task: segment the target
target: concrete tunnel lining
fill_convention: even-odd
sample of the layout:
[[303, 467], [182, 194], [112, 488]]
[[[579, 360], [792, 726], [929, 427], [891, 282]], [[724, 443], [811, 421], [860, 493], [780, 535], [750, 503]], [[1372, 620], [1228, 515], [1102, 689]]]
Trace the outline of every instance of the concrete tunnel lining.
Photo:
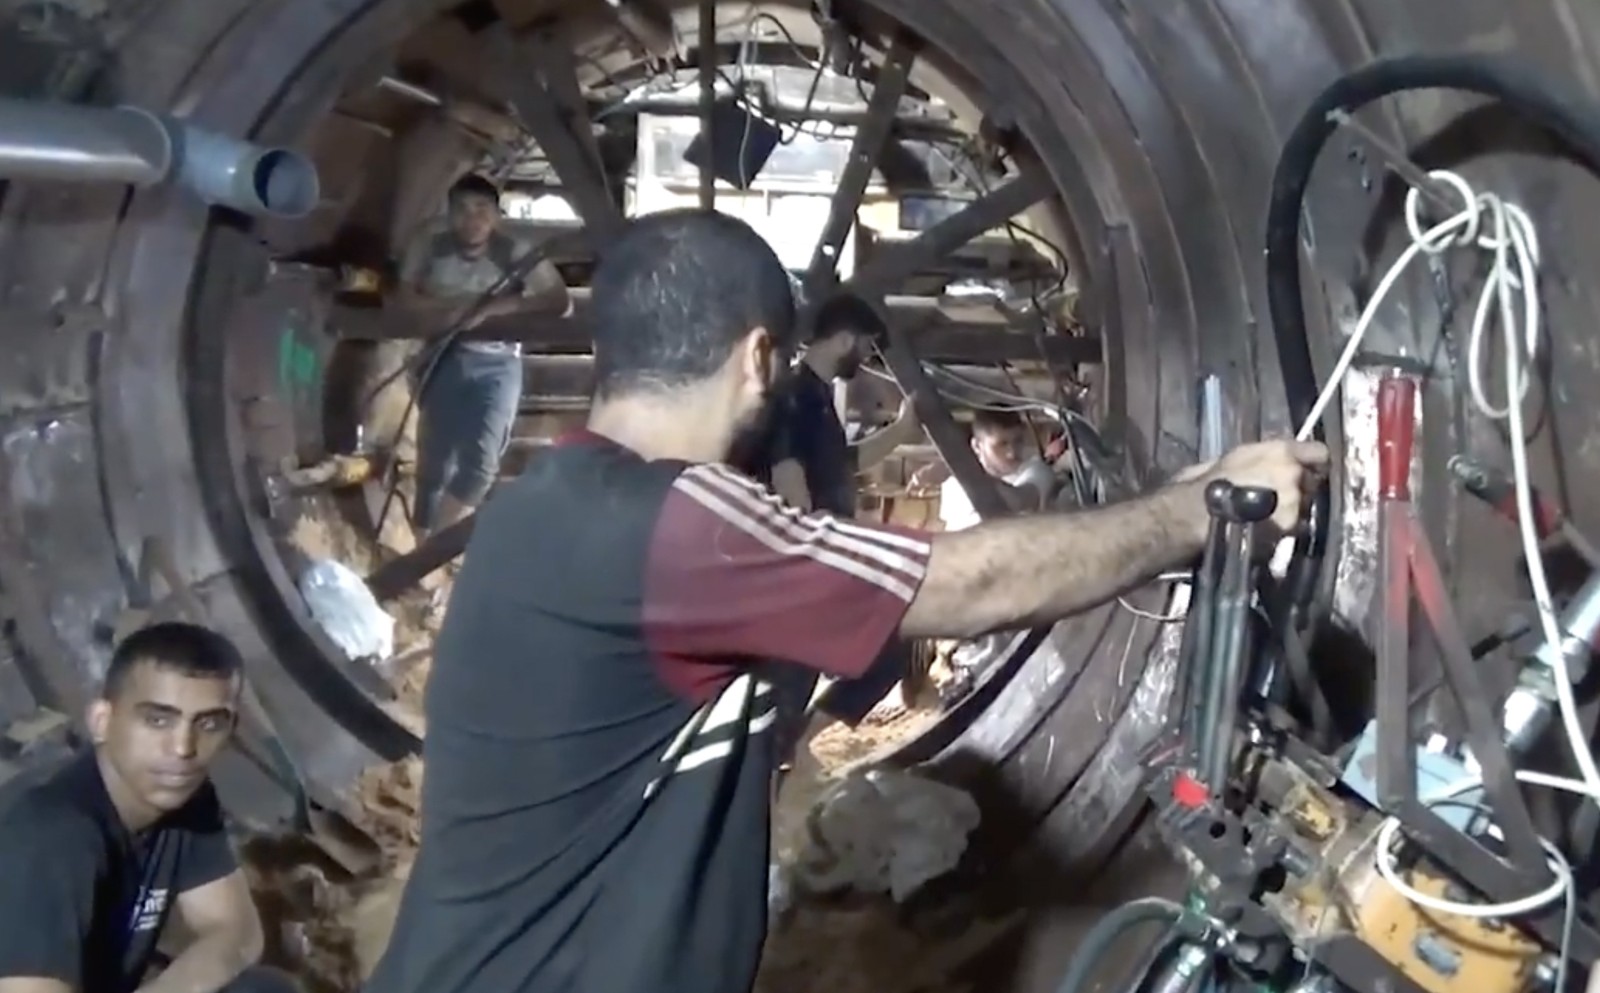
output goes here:
[[[360, 768], [410, 748], [352, 679], [329, 680], [330, 645], [320, 644], [241, 497], [240, 416], [207, 368], [220, 368], [222, 314], [253, 265], [250, 232], [164, 191], [139, 192], [120, 214], [121, 194], [12, 185], [0, 216], [11, 306], [31, 359], [0, 382], [36, 404], [10, 403], [3, 467], [9, 501], [0, 583], [31, 692], [75, 711], [106, 648], [93, 636], [134, 596], [128, 574], [146, 537], [164, 535], [219, 624], [245, 648], [255, 682], [276, 711], [319, 801], [332, 806]], [[1508, 51], [1573, 54], [1577, 80], [1593, 98], [1599, 16], [1564, 3], [1461, 7], [1427, 2], [1402, 10], [1365, 0], [1335, 4], [1211, 0], [1158, 9], [1142, 5], [1017, 3], [1014, 19], [986, 17], [958, 5], [882, 0], [881, 9], [961, 59], [988, 93], [1003, 93], [1055, 181], [1078, 247], [1090, 316], [1111, 346], [1106, 387], [1108, 435], [1124, 440], [1135, 467], [1179, 465], [1192, 445], [1195, 371], [1222, 373], [1237, 407], [1241, 437], [1285, 427], [1259, 257], [1265, 184], [1281, 138], [1312, 94], [1336, 74], [1381, 52], [1469, 45], [1488, 37]], [[1122, 755], [1146, 728], [1115, 718], [1132, 693], [1159, 685], [1159, 672], [1137, 679], [1157, 631], [1113, 607], [1058, 626], [1047, 649], [1020, 660], [941, 758], [993, 768], [990, 794], [1022, 798], [1010, 828], [1038, 828], [1047, 849], [1091, 854], [1132, 803], [1132, 784], [1096, 756]], [[201, 21], [192, 3], [169, 3], [124, 46], [160, 66], [143, 79], [131, 75], [125, 99], [187, 114], [206, 127], [294, 144], [328, 108], [344, 85], [436, 5], [406, 0], [227, 4], [215, 0]], [[1367, 213], [1382, 193], [1366, 166], [1330, 150], [1314, 185], [1304, 230], [1314, 349], [1325, 368], [1335, 326], [1348, 327], [1369, 244]], [[1459, 596], [1489, 612], [1510, 595], [1498, 536], [1463, 544], [1455, 537], [1485, 527], [1439, 480], [1443, 458], [1468, 439], [1463, 428], [1429, 443], [1427, 494], [1451, 553]], [[1542, 183], [1593, 207], [1594, 194], [1560, 166], [1516, 161], [1516, 172], [1491, 165], [1491, 176], [1550, 203]], [[1382, 114], [1384, 127], [1413, 143], [1453, 118], [1460, 104], [1439, 100]], [[287, 806], [263, 785], [261, 762], [241, 762], [238, 810], [248, 821], [278, 821]], [[1580, 328], [1600, 307], [1578, 286], [1550, 301], [1558, 323]], [[1594, 259], [1594, 239], [1552, 223], [1553, 257]], [[1341, 582], [1360, 584], [1359, 529], [1344, 526]], [[1439, 320], [1432, 288], [1419, 278], [1408, 288], [1419, 325]], [[1597, 371], [1594, 353], [1573, 349], [1556, 375], [1571, 384]], [[1574, 439], [1563, 446], [1579, 484], [1600, 470]], [[1460, 402], [1445, 380], [1426, 401], [1453, 421]], [[57, 324], [60, 302], [103, 304], [111, 319], [77, 310]], [[1338, 491], [1356, 513], [1365, 499], [1359, 480], [1342, 480]], [[54, 244], [65, 221], [80, 233], [70, 252]], [[1344, 604], [1346, 626], [1359, 629], [1365, 603]], [[1572, 507], [1581, 522], [1600, 510]]]

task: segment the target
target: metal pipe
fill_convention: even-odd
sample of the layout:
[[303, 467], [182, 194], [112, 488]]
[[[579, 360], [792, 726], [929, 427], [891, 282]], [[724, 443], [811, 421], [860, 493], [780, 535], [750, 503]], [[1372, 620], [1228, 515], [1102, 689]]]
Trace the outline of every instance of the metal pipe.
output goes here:
[[78, 104], [0, 98], [0, 178], [65, 182], [105, 182], [150, 187], [170, 180], [188, 189], [206, 203], [256, 216], [295, 218], [308, 214], [319, 202], [320, 191], [316, 167], [307, 157], [287, 149], [259, 146], [134, 107], [107, 108]]
[[1207, 746], [1215, 716], [1206, 706], [1217, 663], [1212, 644], [1217, 602], [1225, 558], [1227, 532], [1224, 521], [1213, 518], [1210, 524], [1205, 551], [1195, 575], [1195, 584], [1188, 620], [1184, 627], [1180, 658], [1184, 665], [1185, 687], [1180, 718], [1184, 729], [1184, 739], [1194, 751], [1196, 770], [1203, 773], [1207, 766], [1209, 752]]
[[718, 49], [717, 42], [717, 0], [700, 0], [698, 13], [699, 111], [701, 138], [705, 152], [699, 170], [699, 203], [703, 210], [715, 210], [714, 142], [713, 138]]
[[[1197, 750], [1194, 757], [1197, 771], [1203, 775], [1209, 766], [1209, 737], [1214, 715], [1206, 706], [1214, 679], [1216, 655], [1212, 644], [1218, 586], [1225, 557], [1226, 525], [1213, 517], [1201, 562], [1194, 575], [1194, 590], [1180, 650], [1184, 688], [1175, 698], [1184, 740]], [[1223, 400], [1220, 377], [1210, 375], [1201, 381], [1198, 418], [1200, 462], [1220, 458], [1222, 446]]]
[[444, 101], [440, 96], [422, 87], [392, 76], [384, 75], [379, 79], [378, 84], [380, 88], [388, 90], [396, 94], [426, 105], [437, 108], [443, 106]]
[[1203, 463], [1219, 459], [1224, 453], [1224, 417], [1225, 411], [1221, 380], [1219, 376], [1212, 374], [1202, 379], [1200, 395], [1200, 430], [1199, 461]]
[[1209, 703], [1215, 718], [1210, 745], [1210, 766], [1201, 768], [1215, 797], [1223, 797], [1233, 760], [1233, 747], [1250, 641], [1251, 607], [1253, 592], [1254, 522], [1244, 524], [1231, 537], [1230, 559], [1217, 600], [1214, 637], [1219, 657], [1218, 687]]
[[1535, 744], [1549, 726], [1557, 700], [1554, 682], [1558, 657], [1565, 656], [1569, 676], [1575, 682], [1581, 681], [1587, 673], [1596, 640], [1600, 635], [1600, 572], [1596, 572], [1569, 601], [1559, 622], [1563, 639], [1558, 645], [1543, 641], [1533, 655], [1531, 664], [1524, 666], [1516, 686], [1505, 701], [1502, 716], [1506, 745], [1513, 756], [1523, 754]]
[[1180, 947], [1177, 954], [1168, 965], [1141, 987], [1141, 993], [1192, 993], [1203, 988], [1203, 984], [1213, 976], [1217, 953], [1210, 946], [1196, 942], [1185, 942]]

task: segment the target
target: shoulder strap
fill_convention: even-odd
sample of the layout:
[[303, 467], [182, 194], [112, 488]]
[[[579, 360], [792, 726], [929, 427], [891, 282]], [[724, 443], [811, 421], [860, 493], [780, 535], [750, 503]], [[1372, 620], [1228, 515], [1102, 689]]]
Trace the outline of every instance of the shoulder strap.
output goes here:
[[438, 261], [449, 257], [457, 253], [453, 236], [449, 231], [445, 230], [435, 234], [430, 238], [428, 258], [432, 261]]
[[486, 254], [490, 260], [500, 271], [502, 275], [510, 274], [516, 258], [517, 245], [515, 241], [509, 236], [497, 231], [491, 237]]

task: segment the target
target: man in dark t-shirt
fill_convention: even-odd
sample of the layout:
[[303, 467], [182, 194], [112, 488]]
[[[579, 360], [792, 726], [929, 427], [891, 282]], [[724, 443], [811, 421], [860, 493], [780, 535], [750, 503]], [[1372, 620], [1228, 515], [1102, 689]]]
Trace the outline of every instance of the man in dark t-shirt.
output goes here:
[[[203, 627], [175, 622], [150, 625], [128, 636], [115, 648], [100, 694], [88, 711], [88, 729], [95, 746], [56, 768], [26, 772], [0, 789], [0, 993], [293, 993], [294, 984], [278, 972], [251, 967], [261, 952], [263, 930], [227, 836], [216, 794], [207, 779], [208, 766], [233, 733], [242, 674], [237, 652], [225, 638]], [[157, 947], [173, 909], [192, 939], [166, 962]]]
[[[883, 319], [867, 301], [850, 293], [835, 293], [817, 308], [812, 336], [792, 376], [784, 382], [762, 444], [748, 461], [749, 474], [798, 507], [854, 519], [858, 510], [857, 476], [891, 454], [894, 448], [921, 433], [908, 399], [895, 423], [856, 444], [851, 444], [835, 403], [834, 382], [852, 382], [871, 353], [887, 336]], [[779, 702], [779, 760], [787, 762], [794, 748], [835, 720], [855, 727], [908, 673], [911, 654], [908, 643], [894, 638], [861, 678], [835, 680], [816, 700], [820, 720], [805, 728], [804, 717], [818, 681], [815, 674], [795, 667], [771, 675]]]
[[1243, 447], [1189, 480], [1109, 508], [993, 522], [947, 537], [802, 511], [725, 464], [740, 435], [759, 422], [793, 349], [794, 311], [787, 275], [771, 249], [742, 221], [710, 211], [670, 210], [637, 218], [602, 253], [592, 282], [596, 391], [588, 424], [491, 496], [479, 513], [437, 644], [424, 707], [427, 730], [419, 847], [389, 944], [366, 993], [746, 993], [753, 984], [765, 932], [774, 711], [772, 687], [751, 661], [773, 659], [835, 676], [860, 677], [892, 637], [960, 637], [1049, 621], [1099, 604], [1198, 553], [1208, 527], [1203, 488], [1218, 476], [1279, 492], [1279, 529], [1296, 522], [1305, 467], [1326, 459], [1322, 445], [1279, 442]]

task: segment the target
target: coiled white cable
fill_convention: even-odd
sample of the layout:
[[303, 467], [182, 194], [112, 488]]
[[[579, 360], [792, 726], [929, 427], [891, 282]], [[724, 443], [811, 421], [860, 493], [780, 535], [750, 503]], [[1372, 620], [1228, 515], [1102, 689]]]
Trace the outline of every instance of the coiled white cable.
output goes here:
[[[1404, 880], [1398, 872], [1392, 847], [1400, 826], [1397, 820], [1389, 818], [1381, 825], [1375, 840], [1375, 865], [1382, 878], [1400, 894], [1415, 904], [1429, 910], [1473, 919], [1506, 918], [1539, 910], [1557, 899], [1566, 898], [1559, 958], [1553, 990], [1562, 992], [1566, 987], [1567, 949], [1576, 917], [1577, 898], [1571, 866], [1558, 848], [1546, 839], [1539, 839], [1555, 877], [1551, 885], [1527, 897], [1498, 904], [1468, 904], [1447, 900], [1419, 891]], [[1518, 771], [1515, 776], [1519, 782], [1590, 796], [1585, 782], [1530, 771]], [[1421, 800], [1425, 805], [1440, 805], [1482, 785], [1481, 778], [1462, 779]]]
[[[1422, 228], [1420, 189], [1408, 190], [1404, 214], [1411, 241], [1377, 285], [1331, 375], [1296, 437], [1307, 439], [1338, 392], [1382, 304], [1408, 266], [1421, 255], [1438, 256], [1455, 247], [1475, 247], [1492, 253], [1492, 267], [1481, 292], [1470, 333], [1468, 348], [1468, 386], [1474, 404], [1489, 420], [1506, 420], [1517, 505], [1517, 522], [1541, 631], [1548, 644], [1559, 648], [1564, 641], [1545, 572], [1535, 519], [1522, 409], [1532, 379], [1528, 370], [1540, 349], [1542, 309], [1538, 287], [1539, 242], [1533, 223], [1523, 209], [1492, 194], [1475, 192], [1459, 175], [1444, 169], [1429, 172], [1429, 178], [1453, 190], [1462, 199], [1462, 210], [1430, 228]], [[1376, 858], [1379, 871], [1396, 889], [1414, 902], [1434, 910], [1469, 917], [1506, 917], [1539, 909], [1566, 894], [1568, 901], [1568, 932], [1575, 905], [1571, 875], [1559, 851], [1545, 839], [1540, 840], [1556, 868], [1557, 880], [1549, 887], [1524, 899], [1496, 905], [1466, 904], [1429, 897], [1404, 884], [1394, 871], [1388, 849], [1400, 827], [1392, 817], [1382, 825]], [[1518, 771], [1518, 781], [1561, 789], [1600, 803], [1600, 774], [1583, 733], [1565, 654], [1558, 650], [1550, 653], [1562, 725], [1582, 781]], [[1491, 402], [1485, 382], [1485, 340], [1492, 316], [1497, 317], [1504, 340], [1506, 401], [1502, 407]], [[1452, 787], [1452, 797], [1477, 784], [1475, 780]], [[1564, 981], [1566, 950], [1563, 946], [1561, 968]], [[1520, 321], [1515, 303], [1521, 296]]]

